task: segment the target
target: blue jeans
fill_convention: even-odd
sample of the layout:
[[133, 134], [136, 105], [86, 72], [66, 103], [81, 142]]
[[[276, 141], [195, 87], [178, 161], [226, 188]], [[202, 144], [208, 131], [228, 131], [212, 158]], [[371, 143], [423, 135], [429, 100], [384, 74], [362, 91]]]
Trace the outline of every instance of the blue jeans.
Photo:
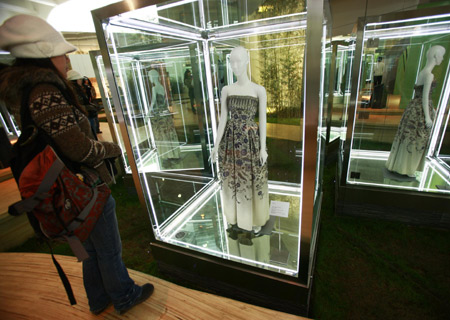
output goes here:
[[106, 203], [103, 211], [89, 237], [83, 244], [90, 257], [83, 262], [83, 280], [91, 311], [96, 311], [104, 308], [112, 302], [116, 310], [121, 310], [129, 308], [141, 294], [142, 288], [136, 285], [130, 277], [126, 268], [122, 260], [122, 247], [115, 210], [115, 200], [111, 195]]

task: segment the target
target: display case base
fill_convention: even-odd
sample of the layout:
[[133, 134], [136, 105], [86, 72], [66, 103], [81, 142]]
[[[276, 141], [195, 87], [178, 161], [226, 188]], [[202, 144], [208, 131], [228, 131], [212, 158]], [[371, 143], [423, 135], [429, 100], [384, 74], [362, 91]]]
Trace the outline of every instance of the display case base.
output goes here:
[[162, 243], [151, 243], [152, 253], [158, 263], [161, 272], [175, 282], [184, 286], [211, 293], [259, 306], [297, 315], [303, 316], [307, 316], [308, 310], [309, 288], [292, 281], [282, 281], [272, 276], [264, 275], [256, 271], [251, 271], [245, 270], [237, 266], [234, 268], [207, 258], [203, 259], [180, 251]]
[[337, 186], [336, 205], [336, 213], [347, 215], [382, 219], [392, 221], [396, 221], [408, 224], [450, 229], [450, 198], [446, 195], [441, 195], [435, 194], [431, 195], [418, 192], [401, 192], [393, 190], [378, 190], [375, 188], [365, 188], [350, 186]]

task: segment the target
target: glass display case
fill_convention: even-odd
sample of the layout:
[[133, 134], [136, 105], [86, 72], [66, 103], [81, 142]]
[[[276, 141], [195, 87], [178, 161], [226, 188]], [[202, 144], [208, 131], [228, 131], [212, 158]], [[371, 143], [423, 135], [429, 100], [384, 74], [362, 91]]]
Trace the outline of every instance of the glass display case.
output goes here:
[[[123, 140], [124, 159], [127, 170], [131, 170], [139, 197], [149, 214], [152, 252], [162, 269], [168, 272], [182, 274], [184, 279], [195, 277], [196, 285], [207, 279], [206, 286], [216, 283], [215, 290], [221, 294], [286, 311], [305, 314], [311, 280], [321, 201], [321, 177], [324, 145], [320, 133], [325, 126], [323, 107], [327, 97], [328, 81], [326, 76], [325, 40], [329, 27], [324, 18], [323, 1], [294, 1], [282, 4], [276, 2], [191, 0], [187, 1], [127, 1], [92, 11], [102, 55], [96, 57], [100, 78], [106, 77], [113, 102], [109, 103], [114, 124]], [[245, 113], [224, 117], [236, 131], [224, 154], [239, 154], [233, 161], [232, 173], [221, 170], [221, 156], [217, 159], [210, 154], [218, 142], [219, 120], [224, 109], [224, 101]], [[238, 83], [232, 52], [235, 47], [244, 47], [249, 80], [259, 88], [263, 88], [266, 95], [251, 95], [229, 94], [226, 100], [221, 97]], [[248, 167], [246, 154], [259, 148], [259, 128], [266, 126], [267, 178], [261, 191], [257, 185], [253, 165], [259, 165], [259, 158]], [[254, 228], [244, 228], [232, 221], [226, 207], [232, 201], [238, 216], [267, 214], [267, 220]], [[250, 180], [253, 195], [240, 204], [241, 182], [248, 188]], [[230, 173], [233, 177], [233, 195], [226, 194], [223, 180]], [[245, 207], [246, 201], [256, 206], [265, 193], [268, 206], [258, 210]], [[250, 142], [237, 131], [242, 124], [244, 132], [257, 132]]]
[[449, 225], [447, 217], [450, 197], [450, 173], [448, 163], [448, 148], [449, 99], [450, 86], [449, 79], [450, 21], [449, 6], [417, 10], [368, 18], [358, 20], [355, 54], [352, 76], [351, 102], [348, 111], [348, 127], [341, 172], [339, 206], [341, 211], [355, 213], [361, 211], [368, 215], [381, 215], [385, 217], [435, 225]]

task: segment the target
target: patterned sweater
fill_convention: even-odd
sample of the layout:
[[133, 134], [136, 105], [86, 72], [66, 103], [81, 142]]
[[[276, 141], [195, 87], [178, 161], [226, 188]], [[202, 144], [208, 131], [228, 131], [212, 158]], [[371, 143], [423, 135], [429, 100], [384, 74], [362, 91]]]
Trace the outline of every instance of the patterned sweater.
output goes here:
[[116, 143], [95, 140], [87, 117], [74, 106], [70, 105], [56, 86], [65, 87], [65, 85], [55, 73], [49, 70], [37, 68], [9, 67], [0, 71], [0, 100], [6, 103], [8, 109], [21, 128], [20, 113], [21, 98], [27, 88], [32, 88], [29, 99], [29, 105], [31, 116], [36, 125], [44, 130], [53, 140], [58, 149], [69, 159], [87, 166], [96, 170], [103, 181], [111, 184], [112, 178], [103, 159], [119, 156], [121, 152], [120, 148]]

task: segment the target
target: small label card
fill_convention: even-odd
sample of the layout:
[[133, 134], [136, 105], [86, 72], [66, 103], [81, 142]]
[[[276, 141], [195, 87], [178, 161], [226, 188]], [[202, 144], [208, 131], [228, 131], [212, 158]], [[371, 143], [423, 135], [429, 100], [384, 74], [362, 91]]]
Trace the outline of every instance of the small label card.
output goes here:
[[270, 215], [273, 216], [277, 216], [285, 218], [287, 218], [289, 213], [289, 208], [290, 204], [289, 202], [275, 201], [271, 201], [270, 208]]

